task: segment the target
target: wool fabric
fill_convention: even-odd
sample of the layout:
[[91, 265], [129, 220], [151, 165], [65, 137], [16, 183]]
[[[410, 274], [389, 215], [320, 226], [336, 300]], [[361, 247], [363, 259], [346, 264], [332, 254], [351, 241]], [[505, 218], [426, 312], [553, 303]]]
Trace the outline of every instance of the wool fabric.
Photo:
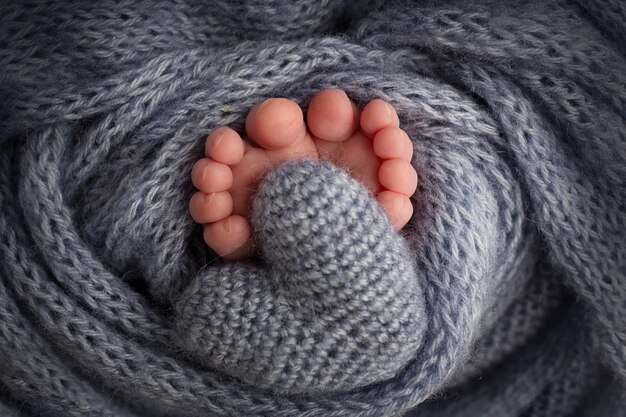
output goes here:
[[[0, 414], [11, 416], [319, 416], [607, 417], [626, 416], [626, 5], [620, 0], [564, 1], [430, 1], [143, 0], [59, 1], [30, 0], [0, 3]], [[373, 196], [347, 171], [330, 163], [296, 159], [273, 168], [256, 185], [251, 217], [260, 256], [243, 261], [223, 262], [202, 242], [202, 230], [188, 214], [191, 165], [202, 156], [206, 135], [223, 124], [241, 131], [250, 108], [269, 97], [287, 97], [305, 107], [316, 92], [330, 87], [343, 89], [360, 107], [376, 97], [393, 104], [414, 148], [412, 163], [419, 175], [412, 219], [401, 231], [395, 231]]]

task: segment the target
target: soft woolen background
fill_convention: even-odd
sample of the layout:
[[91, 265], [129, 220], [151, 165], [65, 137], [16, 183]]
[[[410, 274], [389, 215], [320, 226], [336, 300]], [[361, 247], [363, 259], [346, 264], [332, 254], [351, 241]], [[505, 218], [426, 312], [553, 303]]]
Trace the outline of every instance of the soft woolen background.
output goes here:
[[[626, 5], [620, 0], [562, 1], [280, 1], [6, 1], [0, 4], [0, 414], [12, 416], [516, 416], [623, 416], [626, 408], [626, 229]], [[361, 107], [374, 97], [392, 102], [414, 144], [413, 162], [421, 181], [413, 199], [416, 214], [400, 233], [395, 233], [372, 197], [340, 168], [305, 160], [280, 166], [260, 183], [253, 213], [262, 259], [224, 264], [202, 243], [201, 230], [187, 214], [191, 166], [202, 154], [204, 138], [215, 127], [226, 124], [240, 130], [250, 108], [268, 97], [288, 97], [305, 107], [314, 93], [328, 87], [343, 88]]]

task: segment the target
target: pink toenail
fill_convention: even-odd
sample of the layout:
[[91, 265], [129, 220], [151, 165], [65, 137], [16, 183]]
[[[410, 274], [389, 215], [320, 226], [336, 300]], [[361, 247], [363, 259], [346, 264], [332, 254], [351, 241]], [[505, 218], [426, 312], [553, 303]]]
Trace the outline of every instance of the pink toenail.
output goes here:
[[228, 234], [231, 234], [232, 232], [232, 218], [228, 218], [225, 223], [224, 226], [225, 229]]
[[385, 102], [387, 110], [388, 115], [392, 117], [394, 116], [395, 109], [389, 103]]
[[206, 204], [210, 204], [214, 197], [216, 193], [210, 193], [204, 196], [204, 200]]
[[202, 169], [201, 176], [201, 180], [204, 181], [206, 177], [209, 166], [207, 165]]
[[255, 113], [259, 112], [259, 111], [269, 103], [270, 99], [268, 99], [264, 101], [259, 105], [260, 106], [256, 108]]
[[224, 136], [224, 132], [220, 133], [218, 137], [215, 140], [214, 147], [217, 147], [218, 145], [222, 140]]

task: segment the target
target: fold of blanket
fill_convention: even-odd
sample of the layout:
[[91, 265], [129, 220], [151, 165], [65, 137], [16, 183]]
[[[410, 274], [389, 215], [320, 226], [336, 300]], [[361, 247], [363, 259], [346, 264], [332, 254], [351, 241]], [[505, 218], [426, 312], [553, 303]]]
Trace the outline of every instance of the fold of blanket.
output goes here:
[[[622, 416], [626, 407], [626, 6], [620, 0], [494, 2], [364, 1], [360, 2], [136, 0], [85, 2], [31, 0], [0, 4], [0, 413], [19, 416], [499, 416]], [[288, 97], [305, 108], [313, 93], [328, 87], [342, 88], [360, 106], [377, 97], [392, 103], [414, 145], [413, 164], [421, 181], [412, 199], [416, 214], [402, 231], [395, 232], [371, 194], [346, 172], [328, 163], [296, 161], [276, 167], [258, 184], [252, 220], [259, 237], [261, 259], [223, 263], [203, 244], [201, 231], [188, 214], [191, 166], [201, 155], [206, 134], [221, 124], [241, 129], [248, 110], [268, 97]]]

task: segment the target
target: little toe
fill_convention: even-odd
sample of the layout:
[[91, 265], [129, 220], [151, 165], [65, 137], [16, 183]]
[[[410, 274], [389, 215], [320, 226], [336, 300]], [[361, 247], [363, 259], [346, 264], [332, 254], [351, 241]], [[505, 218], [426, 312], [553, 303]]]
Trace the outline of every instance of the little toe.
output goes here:
[[326, 89], [315, 95], [311, 100], [307, 113], [307, 125], [312, 134], [317, 138], [328, 141], [335, 142], [344, 141], [350, 137], [359, 127], [359, 114], [357, 106], [352, 102], [344, 91], [339, 89]]
[[206, 243], [221, 257], [232, 260], [247, 258], [252, 255], [251, 229], [250, 225], [244, 217], [237, 215], [232, 215], [217, 222], [212, 223], [205, 226], [203, 236]]
[[389, 159], [383, 161], [379, 168], [379, 174], [378, 178], [381, 185], [388, 190], [408, 196], [410, 196], [416, 191], [418, 179], [416, 171], [408, 161], [400, 159]]
[[398, 231], [407, 224], [413, 215], [413, 207], [410, 200], [406, 195], [387, 190], [379, 193], [377, 196], [377, 200], [384, 208], [391, 222]]
[[265, 101], [251, 111], [246, 120], [246, 130], [248, 137], [264, 149], [273, 150], [289, 147], [291, 145], [304, 138], [306, 134], [306, 128], [302, 111], [298, 104], [290, 100], [283, 98], [272, 98]]
[[205, 156], [226, 165], [232, 165], [240, 162], [243, 157], [245, 144], [237, 132], [227, 127], [220, 127], [211, 133], [208, 137], [205, 144]]
[[230, 191], [233, 201], [233, 213], [240, 215], [247, 215], [252, 200], [253, 192], [258, 182], [262, 177], [271, 167], [271, 162], [267, 154], [264, 150], [247, 145], [246, 152], [241, 162], [232, 167], [233, 177], [233, 184], [229, 191]]
[[377, 156], [382, 159], [401, 159], [409, 162], [412, 160], [413, 150], [412, 142], [406, 132], [398, 127], [392, 126], [384, 128], [375, 134], [373, 144], [374, 151]]
[[207, 158], [202, 158], [193, 165], [192, 172], [192, 181], [195, 187], [206, 193], [210, 193], [227, 190], [232, 186], [233, 180], [232, 172], [229, 166]]
[[219, 192], [210, 193], [196, 192], [190, 200], [189, 209], [192, 218], [198, 223], [209, 223], [218, 221], [227, 217], [232, 213], [233, 203], [230, 193], [226, 191]]
[[399, 119], [394, 107], [380, 99], [374, 99], [367, 104], [363, 110], [360, 119], [360, 123], [361, 129], [368, 137], [372, 137], [382, 129], [390, 126], [399, 127]]

